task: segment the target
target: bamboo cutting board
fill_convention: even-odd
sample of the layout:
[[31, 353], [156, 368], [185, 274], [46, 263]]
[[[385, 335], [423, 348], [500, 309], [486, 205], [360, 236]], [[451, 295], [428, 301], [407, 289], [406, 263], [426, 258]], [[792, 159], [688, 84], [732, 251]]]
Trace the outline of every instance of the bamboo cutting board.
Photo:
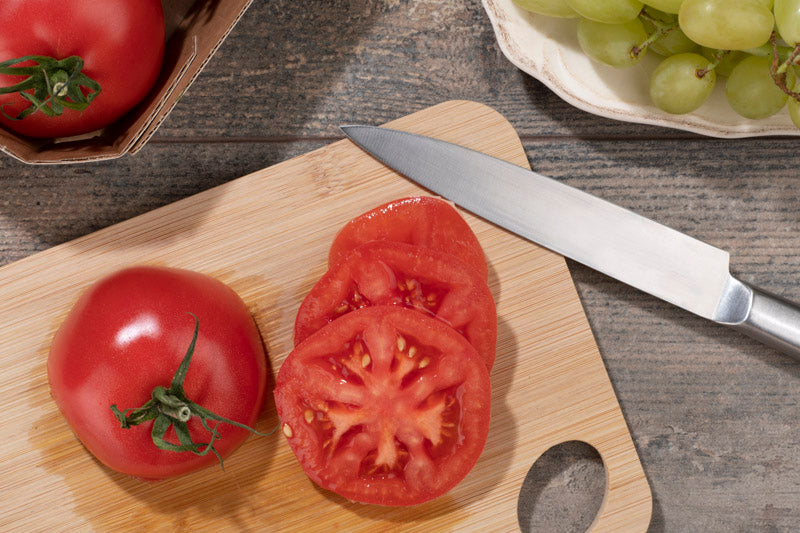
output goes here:
[[[229, 284], [247, 303], [263, 335], [271, 368], [270, 389], [276, 372], [292, 347], [292, 324], [301, 299], [326, 269], [327, 250], [337, 230], [352, 217], [387, 201], [426, 192], [378, 163], [348, 141], [341, 141], [138, 217], [0, 268], [0, 389], [5, 407], [0, 422], [0, 530], [48, 531], [109, 530], [169, 531], [188, 530], [282, 531], [453, 530], [517, 531], [517, 501], [522, 482], [534, 461], [552, 446], [573, 439], [593, 445], [606, 463], [607, 493], [594, 527], [596, 531], [646, 531], [651, 513], [650, 491], [619, 406], [563, 258], [463, 212], [484, 247], [490, 267], [489, 283], [499, 311], [497, 359], [492, 372], [493, 399], [490, 435], [478, 464], [462, 483], [444, 497], [414, 508], [384, 508], [353, 503], [320, 489], [305, 476], [280, 431], [268, 437], [252, 437], [226, 461], [225, 472], [213, 467], [173, 480], [150, 484], [112, 472], [94, 460], [74, 437], [49, 396], [45, 363], [53, 334], [80, 292], [99, 277], [131, 264], [155, 264], [192, 269], [210, 274]], [[454, 100], [391, 122], [391, 126], [451, 141], [527, 166], [524, 150], [510, 123], [492, 109], [472, 102]], [[278, 424], [271, 396], [256, 427], [267, 432]]]

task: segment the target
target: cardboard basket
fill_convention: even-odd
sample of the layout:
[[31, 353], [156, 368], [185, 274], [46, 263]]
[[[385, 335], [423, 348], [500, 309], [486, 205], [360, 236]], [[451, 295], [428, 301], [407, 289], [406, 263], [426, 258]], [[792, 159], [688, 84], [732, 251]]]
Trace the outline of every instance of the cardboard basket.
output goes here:
[[159, 78], [148, 96], [120, 120], [101, 130], [83, 136], [63, 139], [33, 139], [10, 132], [0, 126], [0, 150], [25, 163], [42, 164], [79, 163], [117, 158], [127, 153], [136, 153], [154, 133], [247, 9], [253, 0], [163, 0], [165, 20], [166, 42], [164, 62]]

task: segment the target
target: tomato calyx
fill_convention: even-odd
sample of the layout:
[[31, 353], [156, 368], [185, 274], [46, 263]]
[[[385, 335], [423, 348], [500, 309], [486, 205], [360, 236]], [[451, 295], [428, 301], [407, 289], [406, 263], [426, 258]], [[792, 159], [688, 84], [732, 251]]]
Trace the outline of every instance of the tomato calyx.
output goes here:
[[[219, 423], [231, 424], [261, 436], [269, 435], [257, 431], [244, 424], [223, 417], [212, 412], [187, 398], [183, 385], [194, 352], [199, 330], [199, 319], [190, 312], [195, 320], [195, 328], [191, 342], [181, 363], [173, 377], [169, 388], [158, 386], [153, 389], [150, 399], [143, 406], [122, 411], [113, 403], [110, 408], [123, 429], [129, 429], [150, 420], [154, 420], [151, 434], [154, 445], [161, 450], [180, 452], [190, 451], [200, 456], [206, 455], [210, 452], [214, 453], [224, 469], [222, 457], [214, 446], [214, 442], [221, 437], [217, 429]], [[199, 418], [202, 425], [210, 434], [209, 442], [194, 442], [188, 427], [188, 421], [195, 416]], [[179, 445], [169, 441], [164, 437], [170, 426], [172, 426], [178, 438]], [[217, 421], [215, 425], [210, 425], [209, 420]]]
[[[15, 76], [27, 76], [23, 81], [8, 87], [0, 87], [0, 94], [17, 93], [32, 104], [13, 117], [7, 114], [3, 109], [7, 103], [0, 107], [0, 113], [10, 120], [21, 120], [38, 111], [50, 117], [60, 116], [65, 108], [81, 111], [87, 108], [94, 98], [100, 94], [101, 88], [100, 84], [82, 72], [84, 61], [78, 56], [72, 56], [59, 60], [46, 56], [31, 55], [0, 62], [0, 74]], [[17, 66], [27, 61], [34, 61], [36, 65], [26, 66]], [[86, 95], [83, 88], [87, 89]]]

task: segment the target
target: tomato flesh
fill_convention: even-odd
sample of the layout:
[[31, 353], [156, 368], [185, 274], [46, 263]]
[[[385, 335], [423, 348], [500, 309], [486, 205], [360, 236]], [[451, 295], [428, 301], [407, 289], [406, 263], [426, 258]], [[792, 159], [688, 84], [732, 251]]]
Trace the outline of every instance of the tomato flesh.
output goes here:
[[328, 261], [331, 268], [344, 261], [349, 253], [362, 244], [373, 241], [382, 241], [399, 242], [432, 248], [454, 256], [466, 264], [485, 280], [488, 274], [488, 268], [481, 246], [472, 230], [451, 204], [441, 199], [432, 197], [411, 197], [392, 201], [377, 207], [350, 220], [337, 234], [331, 246]]
[[411, 310], [393, 306], [379, 306], [361, 309], [345, 315], [316, 332], [293, 350], [282, 365], [276, 381], [275, 397], [277, 410], [290, 445], [309, 477], [321, 486], [354, 501], [394, 506], [419, 504], [444, 494], [465, 477], [479, 457], [488, 433], [490, 402], [489, 375], [481, 357], [463, 337], [440, 321]]
[[365, 244], [352, 251], [345, 260], [329, 270], [312, 289], [301, 304], [295, 321], [295, 345], [325, 325], [354, 310], [377, 305], [394, 305], [407, 307], [442, 320], [467, 338], [483, 357], [488, 368], [492, 366], [495, 356], [497, 327], [494, 301], [486, 283], [472, 270], [450, 255], [427, 248], [403, 243], [378, 241]]
[[[217, 280], [199, 273], [184, 270], [152, 267], [134, 267], [117, 272], [97, 282], [82, 294], [55, 335], [48, 360], [48, 376], [53, 398], [77, 437], [101, 462], [114, 470], [144, 479], [161, 479], [193, 471], [218, 461], [214, 454], [199, 456], [189, 452], [175, 452], [158, 449], [151, 438], [152, 420], [127, 429], [121, 428], [110, 407], [114, 403], [122, 410], [139, 407], [148, 401], [155, 386], [168, 387], [192, 340], [196, 314], [199, 325], [197, 341], [184, 384], [186, 395], [192, 401], [221, 416], [252, 427], [261, 409], [266, 387], [266, 359], [258, 331], [246, 306], [234, 291]], [[248, 430], [221, 423], [218, 427], [220, 438], [214, 443], [221, 456], [226, 457], [248, 437]], [[187, 422], [194, 442], [208, 442], [209, 434], [196, 417]], [[171, 426], [165, 437], [176, 444], [178, 439]]]

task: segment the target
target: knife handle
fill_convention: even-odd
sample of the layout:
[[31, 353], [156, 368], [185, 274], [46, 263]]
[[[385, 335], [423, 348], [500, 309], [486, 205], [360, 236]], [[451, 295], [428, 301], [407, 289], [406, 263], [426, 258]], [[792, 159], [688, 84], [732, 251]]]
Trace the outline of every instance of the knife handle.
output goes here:
[[795, 304], [780, 297], [742, 283], [743, 288], [750, 292], [749, 307], [744, 318], [740, 321], [729, 325], [759, 341], [796, 359], [800, 360], [800, 308]]

